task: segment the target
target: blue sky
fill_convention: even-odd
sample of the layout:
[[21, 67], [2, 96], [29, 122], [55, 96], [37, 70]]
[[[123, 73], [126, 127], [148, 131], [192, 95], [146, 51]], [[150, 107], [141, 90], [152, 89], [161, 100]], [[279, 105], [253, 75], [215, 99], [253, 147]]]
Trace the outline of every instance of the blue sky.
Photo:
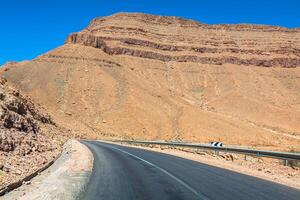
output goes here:
[[141, 12], [155, 14], [177, 16], [193, 19], [201, 22], [210, 24], [223, 23], [249, 23], [277, 25], [293, 28], [300, 27], [300, 0], [271, 0], [267, 1], [261, 0], [238, 0], [234, 1], [194, 0], [2, 0], [0, 4], [0, 64], [13, 60], [18, 61], [31, 59], [39, 55], [63, 44], [69, 33], [78, 31], [84, 28], [89, 22], [92, 19], [99, 16], [105, 16], [120, 12]]

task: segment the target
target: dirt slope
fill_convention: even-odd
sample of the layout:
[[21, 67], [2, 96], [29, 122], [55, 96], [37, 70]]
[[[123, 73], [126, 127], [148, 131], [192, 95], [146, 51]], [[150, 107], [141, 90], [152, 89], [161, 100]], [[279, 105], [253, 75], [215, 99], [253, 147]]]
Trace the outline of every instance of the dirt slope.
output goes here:
[[12, 64], [1, 72], [9, 81], [47, 108], [58, 122], [83, 137], [113, 137], [147, 139], [162, 139], [204, 142], [213, 141], [221, 141], [230, 144], [258, 146], [286, 150], [300, 147], [300, 30], [280, 27], [253, 25], [208, 25], [189, 20], [173, 17], [167, 17], [139, 14], [120, 13], [112, 16], [94, 19], [87, 28], [68, 37], [65, 44], [31, 61]]
[[62, 132], [55, 124], [50, 116], [41, 107], [37, 105], [29, 98], [23, 95], [17, 90], [8, 86], [5, 79], [0, 78], [0, 83], [0, 189], [4, 186], [24, 178], [54, 159], [60, 152], [64, 137], [62, 136]]

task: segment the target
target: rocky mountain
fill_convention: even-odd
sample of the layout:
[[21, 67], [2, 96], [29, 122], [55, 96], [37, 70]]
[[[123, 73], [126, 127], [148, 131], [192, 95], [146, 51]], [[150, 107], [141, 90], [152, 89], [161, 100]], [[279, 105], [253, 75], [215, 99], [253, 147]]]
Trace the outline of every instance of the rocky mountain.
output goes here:
[[8, 86], [5, 79], [0, 79], [0, 189], [1, 187], [25, 177], [54, 159], [60, 152], [63, 139], [62, 134], [49, 115], [39, 106], [34, 104], [30, 98], [23, 95], [17, 90]]
[[31, 61], [11, 64], [3, 69], [2, 74], [19, 89], [25, 92], [49, 110], [58, 123], [68, 128], [81, 137], [117, 137], [122, 138], [178, 140], [199, 142], [222, 141], [226, 144], [256, 146], [280, 149], [292, 149], [300, 146], [300, 29], [290, 29], [281, 27], [243, 24], [237, 25], [209, 25], [186, 19], [133, 13], [121, 13], [115, 15], [95, 19], [82, 31], [70, 34], [65, 44]]

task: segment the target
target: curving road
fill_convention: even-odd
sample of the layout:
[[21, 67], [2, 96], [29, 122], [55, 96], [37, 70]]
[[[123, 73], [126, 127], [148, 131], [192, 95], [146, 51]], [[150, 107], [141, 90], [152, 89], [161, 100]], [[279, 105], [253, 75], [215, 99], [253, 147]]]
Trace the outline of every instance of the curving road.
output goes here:
[[80, 199], [96, 200], [181, 200], [255, 200], [300, 200], [300, 191], [289, 187], [246, 175], [241, 174], [224, 169], [215, 167], [189, 160], [161, 153], [100, 142], [94, 141], [84, 141], [83, 143], [90, 148], [94, 156], [94, 169], [88, 186]]

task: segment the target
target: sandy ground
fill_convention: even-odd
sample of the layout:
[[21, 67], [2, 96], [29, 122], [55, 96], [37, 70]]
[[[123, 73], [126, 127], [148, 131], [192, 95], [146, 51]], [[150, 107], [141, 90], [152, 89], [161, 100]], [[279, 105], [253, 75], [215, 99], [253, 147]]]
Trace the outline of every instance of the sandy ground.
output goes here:
[[183, 148], [170, 148], [151, 145], [147, 146], [140, 146], [124, 144], [120, 145], [144, 149], [173, 155], [192, 160], [202, 163], [223, 168], [237, 172], [271, 181], [292, 187], [300, 189], [300, 171], [299, 167], [284, 166], [283, 161], [275, 159], [255, 157], [229, 153], [225, 153], [221, 152], [217, 155], [213, 152]]

